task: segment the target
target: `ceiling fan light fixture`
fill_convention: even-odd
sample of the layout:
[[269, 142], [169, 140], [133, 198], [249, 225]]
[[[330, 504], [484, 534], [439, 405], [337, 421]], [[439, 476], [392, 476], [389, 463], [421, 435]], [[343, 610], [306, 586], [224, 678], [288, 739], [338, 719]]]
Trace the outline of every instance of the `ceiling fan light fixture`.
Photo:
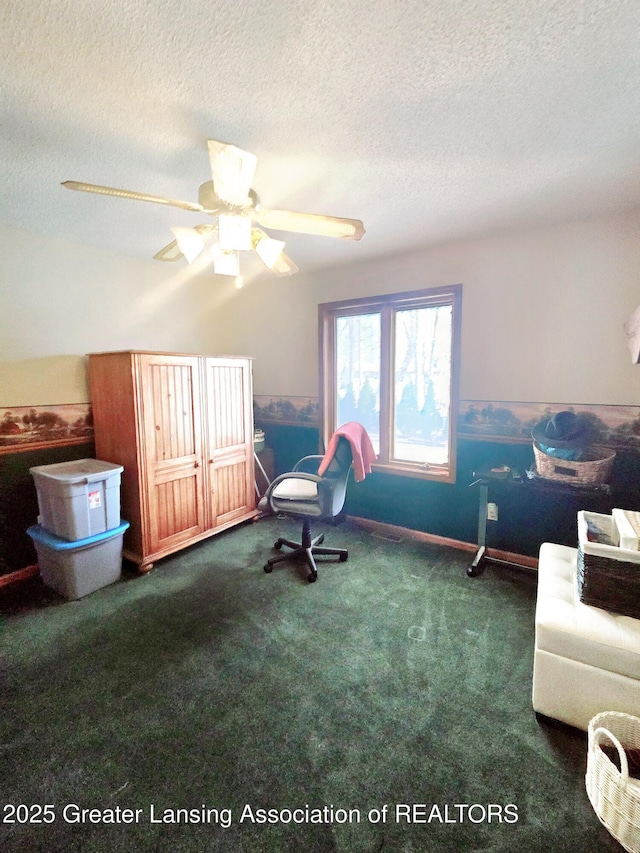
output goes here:
[[203, 250], [206, 244], [200, 233], [196, 229], [188, 227], [172, 227], [172, 231], [176, 240], [176, 242], [180, 250], [189, 263], [193, 263]]
[[252, 249], [251, 233], [252, 223], [251, 217], [232, 214], [220, 214], [218, 218], [219, 238], [219, 242], [220, 248], [224, 251], [247, 251]]
[[217, 274], [238, 277], [240, 274], [238, 253], [234, 251], [223, 251], [214, 258], [214, 273]]
[[285, 242], [264, 236], [254, 242], [254, 247], [257, 254], [268, 269], [272, 270], [276, 264], [285, 246]]

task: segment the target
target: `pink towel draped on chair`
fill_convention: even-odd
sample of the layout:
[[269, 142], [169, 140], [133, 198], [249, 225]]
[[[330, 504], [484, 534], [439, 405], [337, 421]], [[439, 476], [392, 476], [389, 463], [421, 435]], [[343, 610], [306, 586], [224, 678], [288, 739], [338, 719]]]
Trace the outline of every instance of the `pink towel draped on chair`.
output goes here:
[[334, 432], [318, 469], [318, 475], [322, 476], [327, 469], [335, 453], [340, 436], [346, 438], [351, 446], [355, 479], [358, 483], [363, 480], [367, 474], [371, 473], [371, 465], [377, 458], [369, 436], [364, 427], [359, 422], [351, 421], [341, 426]]

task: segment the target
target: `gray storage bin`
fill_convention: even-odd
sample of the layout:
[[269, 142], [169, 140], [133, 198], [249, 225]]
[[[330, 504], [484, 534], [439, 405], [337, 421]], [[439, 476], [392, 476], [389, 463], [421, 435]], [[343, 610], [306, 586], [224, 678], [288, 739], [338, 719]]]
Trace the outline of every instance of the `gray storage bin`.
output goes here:
[[37, 492], [40, 525], [54, 534], [70, 541], [77, 541], [117, 527], [120, 523], [120, 488], [123, 466], [95, 459], [83, 459], [68, 462], [32, 467], [30, 471], [34, 479]]
[[121, 576], [123, 537], [125, 531], [129, 526], [129, 522], [123, 522], [115, 529], [75, 542], [58, 537], [38, 525], [34, 525], [27, 530], [27, 534], [32, 538], [37, 554], [40, 573], [44, 583], [69, 600], [78, 599], [118, 580]]

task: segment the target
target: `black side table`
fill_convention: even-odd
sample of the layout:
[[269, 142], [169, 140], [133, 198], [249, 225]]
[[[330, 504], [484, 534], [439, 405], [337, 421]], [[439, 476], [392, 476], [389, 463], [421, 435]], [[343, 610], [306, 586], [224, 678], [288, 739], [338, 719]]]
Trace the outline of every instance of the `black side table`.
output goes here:
[[539, 477], [534, 471], [526, 471], [522, 478], [516, 469], [504, 465], [478, 469], [473, 472], [471, 486], [479, 485], [478, 538], [476, 556], [466, 572], [471, 578], [480, 574], [486, 560], [510, 564], [505, 560], [489, 557], [486, 552], [487, 512], [490, 487], [492, 483], [501, 490], [507, 490], [522, 508], [523, 500], [540, 526], [541, 541], [546, 541], [549, 536], [560, 544], [567, 544], [570, 534], [568, 529], [569, 519], [572, 534], [575, 527], [577, 509], [587, 509], [606, 514], [611, 513], [612, 501], [612, 487], [608, 484], [573, 484]]

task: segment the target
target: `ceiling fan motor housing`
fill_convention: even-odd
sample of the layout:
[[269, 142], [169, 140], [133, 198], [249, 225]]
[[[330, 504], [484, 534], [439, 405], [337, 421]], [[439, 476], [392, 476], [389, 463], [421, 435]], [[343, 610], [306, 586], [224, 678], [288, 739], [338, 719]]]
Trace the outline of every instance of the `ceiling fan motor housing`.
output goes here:
[[257, 196], [254, 190], [250, 188], [246, 205], [235, 205], [220, 198], [216, 193], [213, 181], [208, 181], [200, 185], [198, 195], [199, 204], [203, 207], [205, 211], [213, 214], [226, 213], [232, 213], [241, 214], [255, 209], [258, 205], [258, 201]]

